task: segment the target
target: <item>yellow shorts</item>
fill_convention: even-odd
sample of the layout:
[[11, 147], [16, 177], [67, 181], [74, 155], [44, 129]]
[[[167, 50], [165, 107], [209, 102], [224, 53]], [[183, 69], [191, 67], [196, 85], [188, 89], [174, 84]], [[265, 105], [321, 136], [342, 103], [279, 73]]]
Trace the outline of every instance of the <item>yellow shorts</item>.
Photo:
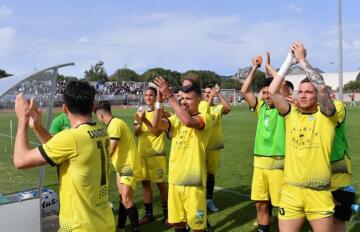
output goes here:
[[145, 180], [150, 181], [154, 183], [161, 183], [166, 182], [166, 157], [164, 156], [142, 156], [141, 159], [142, 179], [143, 181]]
[[220, 167], [220, 162], [221, 154], [220, 150], [209, 150], [206, 155], [207, 173], [209, 173], [215, 175], [216, 175]]
[[136, 187], [136, 186], [138, 179], [136, 177], [130, 176], [120, 176], [117, 172], [117, 182], [128, 186], [132, 188], [135, 193]]
[[182, 186], [169, 184], [168, 197], [168, 223], [176, 223], [187, 222], [191, 229], [196, 230], [201, 230], [205, 229], [207, 220], [206, 203], [206, 188], [202, 186]]
[[278, 217], [280, 220], [284, 220], [297, 219], [306, 217], [309, 221], [329, 217], [331, 217], [334, 212], [334, 206], [333, 199], [332, 195], [330, 191], [321, 191], [284, 184], [281, 190], [281, 194], [279, 206], [279, 212]]
[[251, 193], [251, 200], [256, 201], [267, 201], [271, 200], [272, 205], [278, 206], [280, 198], [280, 191], [283, 184], [283, 170], [279, 169], [263, 169], [255, 167], [254, 166], [253, 175]]

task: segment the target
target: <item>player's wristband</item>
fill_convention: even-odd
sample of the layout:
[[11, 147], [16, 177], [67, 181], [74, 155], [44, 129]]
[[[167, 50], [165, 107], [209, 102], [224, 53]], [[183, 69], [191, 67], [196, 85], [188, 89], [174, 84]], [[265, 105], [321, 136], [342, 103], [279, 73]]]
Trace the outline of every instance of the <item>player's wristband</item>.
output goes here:
[[289, 52], [286, 58], [286, 59], [282, 65], [278, 72], [278, 75], [282, 77], [283, 79], [285, 76], [288, 72], [292, 64], [293, 56], [294, 55], [290, 52]]
[[160, 102], [156, 102], [155, 105], [155, 109], [161, 109], [162, 107], [162, 103]]

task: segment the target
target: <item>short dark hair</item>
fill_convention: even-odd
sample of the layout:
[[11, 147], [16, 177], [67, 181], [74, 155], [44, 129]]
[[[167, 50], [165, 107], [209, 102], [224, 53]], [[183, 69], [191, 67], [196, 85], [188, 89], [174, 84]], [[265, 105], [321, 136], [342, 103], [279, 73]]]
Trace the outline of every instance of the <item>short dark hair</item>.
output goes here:
[[192, 84], [190, 85], [182, 86], [180, 89], [180, 91], [184, 93], [195, 92], [196, 95], [201, 96], [202, 92], [201, 93], [201, 89], [198, 85], [194, 84]]
[[150, 90], [154, 93], [154, 96], [157, 96], [157, 89], [155, 87], [151, 86], [147, 87], [145, 91]]
[[194, 85], [200, 86], [198, 87], [201, 88], [201, 82], [199, 77], [194, 75], [189, 75], [182, 81], [186, 81], [184, 80], [191, 82], [193, 86]]
[[273, 78], [271, 77], [267, 78], [264, 78], [260, 83], [260, 88], [262, 88], [270, 86], [270, 85], [273, 80]]
[[111, 105], [109, 101], [103, 100], [104, 101], [100, 101], [95, 107], [94, 110], [95, 114], [98, 110], [105, 110], [103, 111], [110, 113], [111, 115]]
[[92, 113], [94, 105], [94, 101], [96, 93], [96, 89], [87, 82], [78, 80], [73, 80], [68, 83], [65, 88], [64, 91], [63, 95], [64, 103], [68, 109], [70, 113], [74, 114], [83, 115], [87, 115]]
[[317, 89], [312, 83], [308, 77], [307, 77], [302, 80], [301, 81], [299, 85], [301, 85], [303, 83], [311, 83], [313, 87], [316, 92], [319, 91]]
[[215, 86], [211, 84], [208, 84], [204, 87], [207, 88], [213, 88]]
[[311, 82], [309, 78], [308, 77], [304, 78], [303, 80], [301, 80], [300, 84], [305, 83], [306, 83], [310, 82], [311, 84]]

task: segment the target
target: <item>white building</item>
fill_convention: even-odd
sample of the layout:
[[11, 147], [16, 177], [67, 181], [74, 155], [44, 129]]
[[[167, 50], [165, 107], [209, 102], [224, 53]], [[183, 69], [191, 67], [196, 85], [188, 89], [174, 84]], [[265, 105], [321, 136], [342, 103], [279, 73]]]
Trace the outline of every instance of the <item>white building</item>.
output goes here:
[[[326, 84], [326, 85], [331, 86], [332, 89], [336, 91], [339, 86], [339, 73], [321, 73], [321, 74], [323, 77]], [[286, 80], [287, 80], [291, 81], [294, 85], [295, 89], [296, 90], [299, 85], [300, 81], [304, 79], [307, 76], [304, 74], [297, 74], [293, 75], [291, 74], [286, 76]], [[350, 81], [355, 81], [358, 74], [358, 72], [344, 72], [343, 75], [343, 85]]]

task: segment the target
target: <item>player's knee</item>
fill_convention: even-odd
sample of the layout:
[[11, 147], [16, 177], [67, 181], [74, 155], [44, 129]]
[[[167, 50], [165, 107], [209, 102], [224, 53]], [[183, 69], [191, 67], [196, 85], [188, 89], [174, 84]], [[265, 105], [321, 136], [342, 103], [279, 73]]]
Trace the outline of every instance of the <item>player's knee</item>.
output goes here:
[[127, 196], [123, 196], [125, 197], [122, 197], [122, 202], [125, 208], [127, 208], [127, 209], [132, 207], [133, 206], [133, 202], [131, 198]]

